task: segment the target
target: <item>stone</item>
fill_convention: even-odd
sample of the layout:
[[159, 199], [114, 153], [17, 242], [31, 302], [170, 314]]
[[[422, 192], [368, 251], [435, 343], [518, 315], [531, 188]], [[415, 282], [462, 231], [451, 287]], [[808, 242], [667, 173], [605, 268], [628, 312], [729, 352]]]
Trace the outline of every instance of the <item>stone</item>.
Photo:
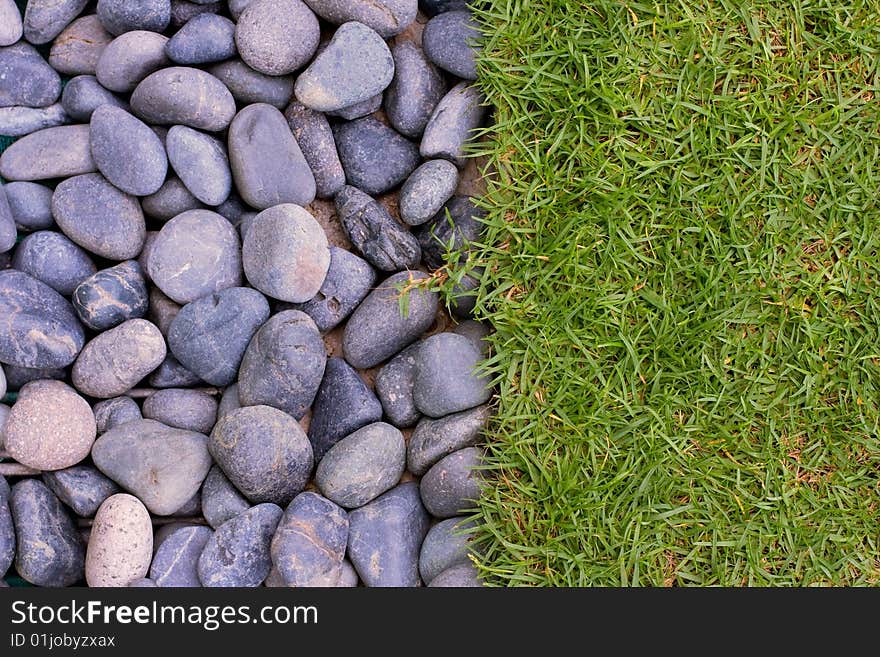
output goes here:
[[343, 561], [341, 574], [336, 586], [339, 588], [353, 588], [358, 586], [359, 582], [358, 574], [351, 563], [347, 559]]
[[336, 195], [335, 202], [338, 217], [346, 234], [353, 245], [373, 266], [382, 271], [391, 272], [417, 267], [421, 259], [421, 251], [417, 239], [393, 219], [386, 209], [371, 197], [353, 186], [347, 185]]
[[82, 75], [69, 80], [64, 88], [61, 101], [63, 110], [72, 121], [88, 123], [95, 110], [102, 105], [109, 105], [123, 109], [127, 109], [127, 103], [100, 84], [95, 76], [87, 75]]
[[402, 434], [397, 428], [382, 422], [375, 422], [359, 429], [335, 443], [326, 453], [317, 468], [315, 478], [317, 486], [327, 498], [345, 508], [355, 508], [363, 506], [397, 484], [405, 469], [405, 442]]
[[429, 518], [420, 500], [418, 486], [415, 482], [408, 482], [399, 485], [362, 507], [349, 513], [349, 528], [348, 555], [362, 582], [369, 587], [416, 587], [420, 582], [418, 569], [419, 549], [429, 527]]
[[270, 543], [283, 513], [276, 504], [263, 503], [235, 516], [219, 527], [209, 539], [198, 561], [198, 574], [203, 587], [257, 587], [266, 579], [271, 568]]
[[177, 216], [163, 226], [151, 250], [147, 266], [150, 278], [161, 291], [174, 301], [185, 304], [203, 296], [241, 285], [242, 266], [239, 239], [234, 227], [220, 215], [207, 210], [192, 210]]
[[332, 131], [325, 115], [306, 107], [298, 101], [292, 101], [285, 111], [284, 115], [296, 141], [313, 174], [316, 185], [316, 196], [320, 198], [332, 198], [345, 184], [345, 174], [338, 156]]
[[98, 435], [102, 434], [119, 425], [129, 422], [142, 419], [142, 414], [139, 406], [132, 398], [125, 396], [120, 396], [98, 402], [93, 407]]
[[[0, 400], [5, 396], [7, 389], [7, 383], [5, 375], [2, 366], [0, 366]], [[5, 423], [5, 417], [4, 420]]]
[[327, 113], [328, 116], [337, 117], [349, 121], [367, 116], [377, 111], [381, 108], [383, 100], [383, 94], [377, 94], [376, 96], [351, 106]]
[[20, 463], [37, 470], [58, 470], [77, 464], [88, 456], [96, 436], [96, 424], [92, 410], [87, 401], [66, 384], [60, 381], [48, 380], [30, 382], [21, 389], [5, 423], [4, 430], [4, 444], [11, 457]]
[[0, 156], [0, 176], [10, 181], [21, 180], [32, 181], [67, 177], [90, 173], [97, 170], [90, 151], [89, 125], [72, 125], [47, 128], [31, 133], [19, 139], [6, 148]]
[[51, 491], [79, 517], [90, 517], [94, 516], [102, 502], [112, 495], [121, 491], [117, 485], [92, 466], [80, 464], [59, 470], [42, 473], [42, 480]]
[[221, 205], [228, 197], [232, 187], [232, 176], [225, 145], [219, 139], [184, 126], [173, 126], [168, 132], [166, 143], [169, 162], [186, 187], [199, 201], [212, 206]]
[[209, 434], [213, 428], [217, 418], [217, 403], [211, 395], [201, 391], [169, 388], [156, 391], [144, 400], [143, 407], [143, 417], [159, 421], [169, 426], [205, 434]]
[[144, 577], [132, 581], [128, 586], [128, 588], [153, 588], [157, 587], [156, 583], [152, 579]]
[[243, 200], [253, 207], [259, 209], [266, 209], [279, 204], [290, 203], [304, 206], [314, 201], [316, 189], [314, 177], [283, 115], [276, 107], [263, 103], [257, 103], [246, 107], [236, 115], [230, 126], [228, 137], [229, 158], [236, 187]]
[[171, 5], [170, 0], [139, 0], [135, 2], [128, 0], [98, 0], [96, 13], [104, 26], [109, 32], [116, 35], [135, 30], [142, 30], [156, 32], [162, 32], [168, 27], [171, 17]]
[[85, 75], [95, 75], [98, 61], [105, 48], [113, 39], [113, 35], [106, 31], [96, 15], [92, 14], [78, 18], [69, 24], [56, 38], [52, 44], [48, 59], [50, 66], [62, 75], [72, 76]]
[[0, 183], [0, 253], [5, 253], [11, 250], [15, 246], [17, 238], [16, 227], [10, 204], [7, 197], [5, 186]]
[[225, 387], [218, 408], [218, 420], [223, 418], [226, 415], [233, 410], [241, 407], [237, 383]]
[[263, 295], [253, 289], [236, 287], [227, 289], [198, 299], [184, 306], [171, 323], [168, 333], [168, 341], [171, 351], [182, 364], [202, 379], [212, 385], [225, 386], [235, 380], [244, 353], [255, 332], [269, 318], [270, 310], [268, 303]]
[[227, 413], [214, 427], [208, 445], [211, 455], [233, 485], [253, 503], [270, 502], [281, 505], [287, 504], [304, 489], [310, 478], [314, 461], [311, 446], [305, 434], [292, 416], [269, 406], [259, 405], [239, 408]]
[[198, 564], [200, 556], [206, 545], [214, 533], [212, 529], [202, 526], [184, 526], [177, 529], [167, 536], [155, 552], [149, 572], [151, 579], [160, 587], [201, 587], [198, 575]]
[[184, 65], [197, 65], [222, 61], [236, 55], [235, 37], [235, 23], [225, 17], [212, 13], [204, 13], [194, 17], [184, 24], [181, 28], [170, 40], [166, 46], [166, 54], [171, 61]]
[[72, 122], [61, 103], [56, 103], [47, 107], [39, 108], [23, 107], [19, 106], [13, 107], [0, 107], [0, 136], [19, 137], [47, 128], [68, 124]]
[[100, 84], [109, 90], [124, 93], [130, 92], [136, 88], [138, 84], [154, 72], [170, 64], [165, 49], [169, 38], [154, 32], [139, 30], [125, 33], [117, 37], [104, 48], [95, 68], [95, 74]]
[[249, 509], [251, 505], [232, 484], [223, 473], [219, 466], [213, 465], [210, 470], [203, 484], [201, 496], [202, 502], [202, 512], [205, 519], [212, 528], [216, 529], [231, 518]]
[[[16, 540], [13, 520], [10, 508], [10, 501], [11, 491], [9, 485], [4, 477], [0, 474], [0, 578], [4, 576], [14, 560]], [[2, 423], [0, 423], [0, 433], [2, 433]]]
[[16, 249], [12, 263], [13, 268], [26, 273], [48, 285], [64, 296], [70, 296], [80, 283], [96, 272], [95, 264], [86, 252], [60, 233], [53, 231], [38, 231], [24, 238]]
[[142, 209], [146, 216], [161, 222], [166, 222], [180, 214], [190, 210], [203, 209], [203, 205], [189, 190], [177, 176], [169, 175], [158, 191], [153, 194], [141, 198]]
[[440, 13], [465, 9], [467, 9], [471, 0], [419, 0], [418, 4], [421, 10], [428, 16], [434, 16]]
[[293, 76], [269, 76], [258, 72], [248, 66], [240, 60], [232, 60], [210, 67], [209, 72], [224, 83], [232, 94], [236, 101], [243, 105], [255, 103], [264, 103], [272, 105], [280, 110], [285, 108], [293, 96], [294, 80]]
[[461, 517], [453, 517], [441, 521], [432, 526], [425, 537], [420, 550], [419, 563], [419, 571], [423, 582], [428, 584], [441, 573], [451, 567], [464, 563], [470, 563], [469, 556], [469, 536], [466, 532], [474, 526], [473, 522]]
[[98, 509], [92, 526], [85, 559], [85, 578], [89, 587], [124, 587], [134, 580], [143, 578], [149, 571], [153, 548], [153, 530], [150, 516], [145, 506], [135, 497], [122, 492], [107, 498]]
[[301, 0], [257, 0], [250, 3], [238, 18], [235, 30], [235, 42], [242, 60], [253, 69], [268, 75], [284, 75], [292, 73], [307, 64], [317, 50], [320, 38], [320, 26], [314, 14]]
[[228, 127], [236, 112], [235, 101], [231, 93], [221, 81], [208, 73], [199, 69], [178, 66], [161, 69], [147, 76], [135, 89], [130, 100], [133, 111], [142, 119], [152, 124], [165, 125], [181, 124], [197, 129], [215, 132]]
[[415, 226], [423, 224], [432, 219], [442, 209], [444, 205], [453, 195], [458, 184], [458, 170], [453, 164], [445, 160], [431, 160], [426, 162], [413, 172], [404, 184], [401, 190], [399, 200], [399, 206], [401, 217], [407, 225]]
[[485, 405], [436, 419], [425, 417], [419, 422], [412, 434], [407, 446], [407, 468], [413, 475], [422, 475], [440, 459], [460, 449], [473, 446], [479, 443], [491, 414], [491, 408]]
[[116, 426], [98, 438], [92, 449], [93, 462], [100, 470], [124, 489], [139, 498], [153, 514], [172, 515], [197, 493], [211, 466], [211, 459], [207, 449], [207, 436], [194, 432], [169, 427], [153, 420], [143, 419]]
[[36, 108], [49, 106], [56, 102], [61, 92], [61, 82], [59, 74], [51, 68], [33, 46], [23, 41], [13, 45], [0, 48], [0, 107], [23, 106]]
[[313, 401], [324, 373], [326, 358], [324, 343], [313, 321], [303, 313], [293, 309], [276, 313], [257, 331], [246, 350], [240, 367], [238, 383], [241, 403], [246, 406], [264, 404], [284, 411], [298, 420], [302, 418]]
[[45, 185], [29, 182], [12, 182], [6, 184], [1, 188], [5, 191], [13, 219], [18, 230], [25, 232], [50, 229], [54, 224], [51, 208], [53, 190]]
[[406, 137], [417, 138], [421, 136], [434, 109], [446, 92], [446, 84], [440, 71], [430, 63], [419, 46], [410, 41], [401, 41], [391, 50], [395, 65], [394, 78], [385, 93], [385, 110], [391, 126]]
[[487, 338], [492, 333], [492, 328], [490, 324], [473, 320], [465, 320], [456, 326], [452, 332], [470, 339], [480, 352], [484, 358], [489, 355], [491, 348], [491, 344]]
[[487, 112], [486, 100], [480, 89], [463, 81], [451, 89], [436, 106], [425, 128], [420, 146], [421, 156], [426, 159], [440, 158], [449, 160], [461, 168], [466, 162], [466, 155], [465, 147], [474, 136], [476, 129], [480, 127]]
[[274, 206], [259, 213], [250, 226], [243, 244], [242, 257], [245, 274], [250, 284], [268, 296], [285, 301], [297, 303], [307, 301], [317, 294], [326, 276], [330, 262], [330, 253], [326, 236], [321, 226], [308, 211], [297, 205], [287, 203]]
[[348, 21], [338, 28], [327, 46], [297, 78], [294, 89], [297, 100], [307, 107], [317, 111], [329, 112], [346, 108], [371, 98], [383, 92], [393, 79], [394, 64], [390, 51], [380, 35], [362, 23]]
[[144, 196], [155, 193], [164, 182], [168, 167], [168, 161], [162, 141], [147, 125], [124, 110], [110, 105], [102, 105], [93, 112], [90, 123], [90, 138], [93, 158], [100, 172], [115, 186], [124, 192], [137, 196]]
[[313, 492], [303, 492], [291, 501], [280, 521], [271, 542], [270, 552], [273, 563], [285, 585], [296, 587], [330, 587], [337, 586], [343, 574], [343, 563], [348, 537], [348, 513], [329, 500]]
[[430, 222], [423, 225], [416, 233], [422, 252], [422, 258], [425, 265], [432, 270], [442, 267], [447, 261], [447, 256], [452, 264], [463, 264], [467, 257], [471, 243], [478, 241], [485, 225], [481, 222], [485, 212], [475, 206], [470, 197], [464, 196], [453, 196], [443, 207]]
[[29, 42], [36, 45], [47, 44], [62, 32], [83, 10], [87, 4], [87, 0], [28, 0], [23, 21], [23, 36]]
[[158, 367], [167, 354], [164, 338], [156, 326], [143, 319], [130, 319], [116, 327], [100, 333], [84, 346], [72, 369], [72, 380], [75, 387], [84, 394], [98, 398], [110, 398], [126, 393], [148, 374]]
[[382, 405], [386, 417], [390, 423], [399, 428], [411, 427], [419, 420], [421, 414], [416, 407], [412, 395], [412, 391], [415, 375], [416, 354], [421, 345], [417, 342], [408, 347], [395, 356], [382, 367], [377, 374], [374, 382], [376, 393]]
[[464, 80], [477, 80], [476, 55], [480, 49], [478, 44], [481, 38], [478, 26], [468, 9], [441, 13], [429, 20], [424, 29], [422, 42], [425, 53], [429, 60], [442, 69]]
[[349, 184], [368, 194], [377, 195], [388, 191], [399, 185], [418, 167], [420, 159], [418, 146], [371, 116], [339, 125], [333, 130], [339, 156]]
[[427, 585], [431, 587], [472, 588], [482, 587], [483, 585], [479, 579], [477, 570], [473, 563], [467, 561], [450, 567], [439, 574]]
[[399, 34], [415, 21], [418, 5], [416, 0], [306, 0], [306, 2], [317, 15], [331, 23], [338, 25], [351, 21], [357, 21], [368, 26], [377, 32], [381, 37], [386, 38]]
[[222, 12], [226, 3], [220, 1], [205, 3], [191, 2], [187, 0], [171, 0], [171, 19], [170, 26], [173, 31], [181, 29], [185, 24], [199, 15], [208, 14], [217, 14]]
[[[0, 0], [0, 47], [12, 45], [21, 39], [23, 31], [22, 21], [22, 17], [14, 0]], [[5, 573], [5, 569], [0, 568], [0, 574]], [[2, 561], [0, 561], [0, 566], [2, 566]]]
[[198, 489], [181, 507], [171, 514], [176, 517], [187, 518], [201, 515], [201, 497], [200, 492]]
[[5, 376], [7, 380], [8, 390], [18, 390], [26, 384], [31, 381], [47, 379], [56, 380], [64, 380], [68, 374], [64, 368], [32, 368], [17, 366], [8, 363], [4, 363]]
[[204, 383], [199, 377], [187, 369], [169, 354], [158, 367], [147, 378], [147, 384], [152, 387], [161, 389], [170, 388], [188, 387], [200, 385]]
[[157, 288], [153, 286], [149, 291], [149, 306], [148, 319], [156, 325], [166, 337], [169, 333], [171, 324], [183, 307], [167, 297]]
[[308, 434], [317, 461], [321, 461], [327, 451], [341, 439], [366, 426], [378, 422], [382, 417], [382, 406], [374, 394], [367, 386], [356, 371], [341, 358], [335, 357], [328, 359], [323, 378], [312, 406], [312, 414]]
[[422, 502], [430, 514], [438, 518], [449, 518], [473, 509], [481, 492], [481, 476], [478, 470], [482, 462], [482, 454], [477, 447], [467, 447], [447, 455], [434, 464], [422, 478], [419, 485]]
[[423, 414], [436, 418], [466, 410], [485, 403], [492, 396], [488, 376], [477, 372], [482, 359], [482, 354], [469, 338], [449, 332], [434, 335], [424, 340], [416, 358], [413, 398], [416, 406]]
[[27, 274], [14, 270], [0, 271], [0, 322], [0, 363], [28, 368], [62, 368], [73, 362], [83, 347], [85, 340], [84, 332], [69, 302], [53, 289]]
[[112, 267], [99, 271], [83, 281], [73, 291], [72, 300], [74, 309], [82, 323], [93, 330], [102, 331], [116, 326], [129, 319], [145, 317], [148, 309], [148, 290], [139, 264], [134, 260], [128, 260]]
[[[357, 369], [374, 367], [401, 351], [431, 327], [437, 312], [439, 301], [437, 294], [415, 285], [428, 277], [421, 272], [403, 271], [388, 277], [372, 292], [365, 299], [352, 315], [343, 331], [343, 349], [346, 360]], [[397, 288], [407, 285], [411, 288], [406, 293]]]

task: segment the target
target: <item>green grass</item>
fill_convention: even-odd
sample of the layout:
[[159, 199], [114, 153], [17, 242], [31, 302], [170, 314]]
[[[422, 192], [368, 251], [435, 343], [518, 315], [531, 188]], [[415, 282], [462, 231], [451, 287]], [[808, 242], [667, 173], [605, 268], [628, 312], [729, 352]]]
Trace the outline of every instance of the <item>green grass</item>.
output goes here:
[[490, 3], [479, 14], [487, 35], [480, 66], [481, 83], [497, 112], [481, 150], [489, 156], [488, 231], [474, 265], [486, 266], [476, 314], [495, 323], [495, 355], [488, 365], [499, 387], [499, 412], [490, 433], [488, 487], [480, 506], [482, 571], [492, 583], [514, 585], [874, 585], [880, 581], [880, 440], [877, 435], [880, 394], [880, 90], [878, 68], [880, 3], [813, 1], [640, 2], [512, 0]]

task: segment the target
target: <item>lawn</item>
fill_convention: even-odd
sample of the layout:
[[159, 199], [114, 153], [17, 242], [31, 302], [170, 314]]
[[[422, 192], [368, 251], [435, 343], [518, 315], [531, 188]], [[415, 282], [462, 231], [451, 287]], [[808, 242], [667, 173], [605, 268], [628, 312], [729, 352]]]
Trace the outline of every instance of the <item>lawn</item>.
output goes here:
[[482, 569], [489, 582], [505, 585], [876, 585], [880, 580], [880, 521], [878, 407], [880, 400], [880, 98], [880, 2], [640, 2], [512, 0], [488, 3], [479, 13], [486, 35], [480, 82], [497, 111], [481, 150], [488, 156], [487, 232], [474, 264], [486, 267], [476, 313], [496, 325], [491, 369], [500, 389], [499, 413], [490, 431], [489, 484], [480, 506]]

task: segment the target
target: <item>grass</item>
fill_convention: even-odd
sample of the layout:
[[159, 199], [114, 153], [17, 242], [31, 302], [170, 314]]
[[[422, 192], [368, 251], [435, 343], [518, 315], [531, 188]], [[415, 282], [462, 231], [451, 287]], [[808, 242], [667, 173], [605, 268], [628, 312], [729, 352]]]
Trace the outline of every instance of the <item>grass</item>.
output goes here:
[[476, 315], [495, 323], [494, 356], [487, 364], [500, 390], [498, 415], [490, 431], [488, 486], [480, 505], [481, 570], [491, 583], [506, 585], [876, 585], [880, 580], [880, 522], [878, 410], [880, 399], [880, 114], [878, 68], [880, 3], [814, 1], [612, 2], [606, 1], [508, 0], [478, 10], [487, 37], [480, 63], [481, 84], [496, 111], [481, 152], [488, 157], [487, 232], [473, 264], [484, 268]]

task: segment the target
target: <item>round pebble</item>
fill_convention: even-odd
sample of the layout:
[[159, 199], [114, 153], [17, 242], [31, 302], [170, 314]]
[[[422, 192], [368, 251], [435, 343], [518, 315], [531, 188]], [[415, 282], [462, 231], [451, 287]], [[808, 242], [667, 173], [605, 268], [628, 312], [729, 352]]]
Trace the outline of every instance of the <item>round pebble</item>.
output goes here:
[[165, 222], [189, 210], [202, 209], [203, 205], [187, 188], [177, 176], [169, 175], [158, 191], [141, 199], [142, 209], [145, 215], [160, 222]]
[[267, 75], [286, 75], [299, 69], [307, 63], [316, 52], [320, 38], [320, 26], [313, 12], [300, 0], [257, 0], [250, 3], [240, 16], [235, 27], [235, 42], [242, 60], [252, 68]]
[[198, 576], [198, 564], [199, 558], [205, 546], [214, 533], [210, 528], [202, 526], [184, 526], [176, 529], [167, 536], [157, 548], [149, 570], [150, 578], [160, 587], [200, 587], [200, 582]]
[[64, 380], [66, 376], [66, 371], [63, 367], [53, 368], [32, 368], [13, 365], [7, 362], [3, 364], [9, 390], [19, 390], [26, 384], [32, 381], [42, 380], [46, 379], [53, 380]]
[[[0, 47], [12, 45], [22, 37], [22, 18], [18, 8], [14, 0], [0, 0]], [[1, 573], [6, 571], [0, 568]]]
[[247, 499], [237, 490], [223, 473], [219, 466], [213, 465], [210, 470], [201, 488], [202, 512], [205, 519], [212, 528], [217, 528], [231, 518], [247, 510], [251, 506]]
[[108, 105], [102, 105], [95, 110], [90, 120], [90, 137], [93, 158], [99, 170], [111, 183], [124, 192], [137, 196], [144, 196], [156, 192], [164, 182], [168, 167], [168, 161], [162, 141], [147, 125], [124, 110]]
[[258, 72], [248, 66], [240, 60], [231, 60], [210, 67], [209, 72], [222, 82], [229, 89], [236, 101], [244, 105], [254, 103], [267, 103], [279, 109], [284, 109], [290, 101], [293, 95], [294, 80], [293, 76], [269, 76]]
[[75, 311], [82, 322], [91, 329], [101, 331], [114, 327], [129, 319], [145, 317], [148, 309], [148, 290], [138, 261], [130, 260], [96, 273], [80, 283], [73, 292], [72, 300]]
[[61, 82], [59, 74], [51, 68], [33, 46], [23, 41], [13, 45], [0, 48], [0, 107], [18, 106], [37, 107], [46, 107], [56, 102], [61, 92]]
[[168, 132], [166, 143], [169, 162], [186, 187], [199, 201], [212, 206], [221, 205], [228, 197], [232, 187], [232, 176], [225, 145], [218, 139], [184, 126], [174, 126]]
[[422, 478], [420, 484], [421, 499], [428, 511], [434, 516], [440, 518], [449, 518], [473, 509], [481, 491], [480, 475], [477, 469], [481, 464], [482, 457], [479, 449], [475, 447], [468, 447], [449, 454], [434, 464]]
[[381, 368], [377, 374], [374, 381], [376, 393], [381, 402], [386, 417], [390, 423], [399, 428], [411, 427], [419, 420], [421, 414], [416, 407], [412, 395], [412, 391], [415, 375], [416, 354], [421, 345], [417, 342], [411, 345], [396, 355]]
[[49, 42], [62, 32], [75, 17], [80, 14], [88, 3], [87, 0], [28, 0], [23, 21], [23, 33], [26, 40], [32, 44], [41, 45]]
[[135, 30], [143, 30], [157, 32], [162, 32], [169, 26], [171, 15], [171, 0], [139, 0], [135, 2], [128, 0], [98, 0], [96, 13], [104, 26], [109, 32], [116, 35]]
[[142, 419], [140, 407], [132, 398], [125, 396], [121, 396], [97, 402], [93, 407], [98, 435], [102, 434], [119, 425], [136, 420]]
[[70, 76], [85, 75], [95, 75], [97, 64], [104, 49], [113, 39], [113, 35], [106, 31], [96, 15], [90, 14], [76, 19], [61, 32], [52, 44], [48, 59], [50, 66], [61, 74]]
[[349, 184], [368, 194], [375, 195], [387, 192], [401, 183], [418, 167], [420, 160], [419, 147], [373, 117], [369, 116], [343, 124], [334, 129], [334, 135], [340, 159]]
[[469, 196], [455, 196], [450, 199], [430, 222], [425, 224], [415, 232], [422, 251], [422, 258], [425, 265], [432, 270], [440, 268], [446, 262], [448, 254], [453, 258], [457, 256], [459, 264], [465, 260], [471, 243], [479, 239], [483, 229], [482, 219], [484, 212], [476, 207]]
[[417, 138], [421, 136], [434, 109], [446, 92], [446, 84], [440, 71], [428, 61], [423, 52], [416, 44], [410, 41], [401, 41], [391, 50], [395, 66], [394, 78], [385, 93], [385, 110], [392, 127], [400, 133], [411, 138]]
[[100, 84], [109, 90], [122, 93], [130, 92], [136, 88], [139, 83], [152, 73], [168, 65], [169, 61], [165, 53], [168, 37], [152, 32], [139, 30], [125, 33], [114, 39], [103, 51], [96, 65], [95, 74]]
[[17, 237], [16, 231], [16, 227], [11, 207], [8, 201], [5, 186], [0, 183], [0, 253], [5, 253], [11, 250], [15, 245]]
[[305, 0], [311, 9], [322, 18], [337, 25], [351, 21], [357, 21], [370, 27], [384, 38], [399, 34], [415, 21], [418, 8], [417, 0]]
[[[18, 230], [25, 232], [50, 229], [54, 224], [51, 208], [53, 190], [45, 185], [29, 182], [13, 182], [5, 184], [2, 188], [6, 195], [14, 222]], [[0, 196], [4, 193], [0, 190]]]
[[178, 64], [187, 65], [197, 65], [221, 61], [236, 55], [235, 37], [236, 25], [226, 17], [211, 13], [205, 13], [196, 16], [185, 23], [166, 45], [166, 53], [170, 60]]
[[292, 101], [283, 114], [313, 174], [316, 185], [316, 195], [320, 198], [332, 198], [345, 184], [345, 173], [339, 159], [332, 131], [325, 115], [308, 108], [297, 101]]
[[43, 472], [42, 480], [56, 496], [78, 516], [83, 517], [90, 517], [94, 516], [102, 502], [110, 496], [119, 492], [118, 486], [91, 465], [80, 464], [56, 471]]
[[78, 284], [96, 272], [96, 267], [87, 253], [60, 233], [52, 231], [39, 231], [26, 237], [19, 245], [15, 252], [12, 263], [12, 267], [28, 274], [48, 285], [64, 296], [70, 296]]
[[476, 445], [480, 440], [491, 413], [489, 406], [478, 407], [436, 419], [425, 417], [418, 424], [412, 434], [407, 446], [407, 470], [416, 475], [422, 475], [439, 460], [449, 454], [462, 448]]
[[187, 369], [169, 354], [156, 370], [153, 371], [147, 378], [147, 384], [152, 387], [162, 389], [166, 388], [187, 387], [203, 385], [203, 383], [199, 377]]
[[143, 417], [156, 420], [170, 426], [206, 434], [210, 433], [217, 419], [217, 403], [211, 395], [201, 391], [170, 388], [156, 391], [143, 401]]
[[153, 548], [153, 529], [150, 516], [145, 506], [135, 497], [122, 492], [106, 499], [99, 508], [92, 526], [85, 559], [85, 578], [89, 587], [122, 587], [146, 575], [150, 566]]
[[199, 3], [186, 0], [171, 0], [171, 21], [170, 25], [172, 30], [178, 30], [195, 17], [206, 13], [213, 14], [221, 13], [224, 9], [225, 3], [219, 0], [207, 3], [203, 1]]
[[46, 107], [40, 108], [20, 107], [0, 107], [0, 135], [12, 137], [24, 136], [43, 129], [67, 124], [72, 122], [71, 118], [60, 103], [55, 103]]
[[120, 98], [100, 84], [95, 76], [89, 75], [80, 75], [68, 81], [63, 91], [61, 102], [64, 110], [71, 120], [79, 122], [89, 122], [94, 111], [102, 105], [110, 105], [123, 109], [127, 109], [127, 104]]
[[183, 307], [167, 297], [157, 287], [151, 286], [149, 292], [149, 304], [148, 319], [157, 326], [162, 334], [167, 336], [172, 322], [181, 309]]
[[408, 178], [401, 189], [399, 200], [399, 207], [401, 219], [410, 226], [415, 226], [423, 224], [433, 218], [453, 195], [458, 184], [458, 169], [451, 162], [444, 160], [430, 160], [417, 168]]
[[477, 74], [475, 57], [479, 49], [480, 31], [469, 10], [460, 10], [442, 13], [429, 20], [425, 27], [422, 37], [423, 48], [427, 57], [436, 65], [459, 78], [466, 80], [477, 80]]
[[431, 587], [462, 588], [476, 588], [484, 586], [478, 577], [478, 573], [475, 566], [470, 561], [452, 566], [439, 574], [427, 585]]
[[11, 181], [19, 180], [32, 181], [67, 177], [90, 173], [98, 170], [91, 155], [88, 125], [73, 125], [47, 128], [27, 135], [14, 142], [0, 154], [0, 176]]
[[416, 358], [413, 398], [417, 408], [424, 414], [436, 418], [472, 408], [486, 402], [492, 396], [487, 375], [478, 373], [477, 369], [483, 357], [479, 350], [468, 338], [449, 332], [432, 335], [423, 341]]
[[419, 560], [419, 569], [422, 580], [428, 584], [444, 570], [462, 563], [469, 563], [469, 535], [465, 532], [474, 524], [461, 517], [453, 517], [439, 522], [430, 528], [421, 546]]
[[466, 162], [465, 146], [474, 136], [474, 131], [480, 127], [487, 112], [485, 97], [477, 87], [463, 81], [451, 89], [440, 101], [435, 108], [425, 128], [420, 145], [421, 156], [426, 159], [440, 158], [449, 160], [461, 168]]
[[135, 89], [130, 100], [133, 111], [142, 119], [153, 124], [166, 125], [179, 124], [206, 131], [220, 131], [227, 127], [235, 115], [235, 101], [231, 93], [221, 81], [204, 71], [195, 68], [178, 66], [162, 69], [147, 76]]

